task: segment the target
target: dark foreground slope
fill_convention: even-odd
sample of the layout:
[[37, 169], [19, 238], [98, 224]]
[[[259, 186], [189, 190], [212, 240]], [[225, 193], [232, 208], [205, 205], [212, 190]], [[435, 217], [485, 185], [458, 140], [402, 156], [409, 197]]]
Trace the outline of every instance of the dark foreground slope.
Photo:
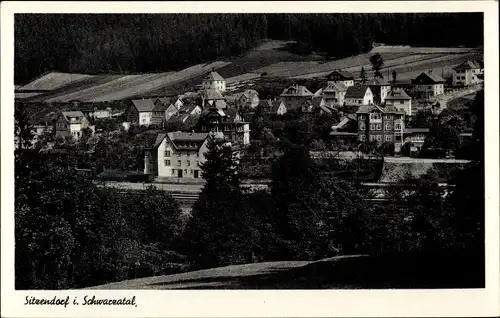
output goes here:
[[480, 253], [470, 254], [441, 252], [430, 254], [402, 253], [376, 255], [372, 256], [363, 255], [336, 257], [313, 262], [301, 261], [259, 263], [252, 264], [237, 265], [204, 270], [172, 275], [152, 277], [126, 281], [93, 287], [93, 289], [380, 289], [389, 288], [398, 289], [415, 288], [419, 289], [434, 288], [484, 288], [484, 258]]

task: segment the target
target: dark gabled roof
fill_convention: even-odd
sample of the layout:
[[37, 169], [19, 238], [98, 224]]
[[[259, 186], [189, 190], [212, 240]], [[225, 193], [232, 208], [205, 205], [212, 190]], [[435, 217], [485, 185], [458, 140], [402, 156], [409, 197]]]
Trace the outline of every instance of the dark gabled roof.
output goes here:
[[154, 100], [150, 99], [140, 99], [138, 100], [132, 100], [133, 105], [134, 105], [139, 112], [152, 112], [155, 107]]
[[204, 80], [209, 81], [224, 81], [224, 79], [221, 75], [216, 72], [210, 72], [204, 79]]
[[346, 93], [345, 98], [362, 98], [365, 96], [366, 92], [369, 88], [368, 86], [360, 85], [354, 85], [356, 86], [351, 86], [347, 88], [347, 92]]
[[[177, 150], [197, 150], [203, 143], [208, 136], [208, 133], [204, 133], [184, 132], [176, 131], [178, 132], [163, 133], [159, 133], [156, 137], [155, 143], [152, 148], [155, 149], [158, 147], [167, 136]], [[184, 144], [188, 142], [188, 145]]]
[[[64, 111], [60, 113], [66, 121], [73, 123], [80, 123], [81, 121], [85, 116], [81, 111]], [[75, 121], [71, 121], [70, 118], [76, 118], [76, 120]]]
[[394, 100], [411, 100], [411, 97], [408, 96], [404, 90], [400, 89], [393, 89], [395, 90], [391, 90], [385, 99]]
[[444, 83], [445, 81], [442, 77], [434, 73], [422, 72], [420, 75], [415, 78], [415, 80], [419, 79], [419, 78], [423, 77], [428, 80], [423, 83]]
[[455, 70], [463, 70], [476, 69], [480, 69], [481, 67], [479, 63], [475, 61], [467, 60], [469, 61], [464, 62], [461, 64], [453, 68]]
[[181, 107], [178, 111], [178, 114], [189, 114], [198, 106], [194, 104], [186, 104], [182, 106]]
[[339, 70], [335, 70], [326, 76], [329, 77], [334, 74], [337, 74], [344, 78], [345, 80], [349, 80], [354, 79], [354, 75], [352, 73], [345, 71]]
[[376, 105], [361, 105], [356, 113], [359, 114], [366, 114], [370, 113], [374, 110], [378, 110], [382, 113], [393, 114], [404, 114], [404, 112], [397, 109], [396, 107], [392, 106], [388, 106], [380, 107]]

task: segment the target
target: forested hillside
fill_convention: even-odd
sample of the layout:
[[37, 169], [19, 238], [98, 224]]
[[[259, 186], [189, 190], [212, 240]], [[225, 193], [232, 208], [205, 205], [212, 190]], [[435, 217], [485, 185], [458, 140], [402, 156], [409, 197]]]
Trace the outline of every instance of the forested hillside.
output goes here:
[[370, 51], [373, 42], [426, 46], [477, 46], [483, 43], [483, 17], [481, 13], [457, 13], [453, 14], [156, 14], [152, 15], [136, 14], [130, 15], [102, 14], [83, 15], [77, 14], [55, 14], [47, 15], [19, 14], [15, 16], [15, 83], [24, 83], [49, 70], [56, 70], [68, 72], [95, 73], [107, 72], [132, 73], [174, 70], [198, 63], [240, 54], [267, 38], [299, 41], [297, 46], [289, 48], [305, 55], [313, 51], [324, 52], [328, 58], [339, 58]]

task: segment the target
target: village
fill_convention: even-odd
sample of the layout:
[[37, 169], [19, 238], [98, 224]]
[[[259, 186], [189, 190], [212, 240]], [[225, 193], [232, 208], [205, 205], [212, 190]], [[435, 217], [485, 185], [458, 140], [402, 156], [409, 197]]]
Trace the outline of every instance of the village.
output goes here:
[[14, 196], [16, 289], [100, 288], [105, 289], [225, 289], [484, 288], [485, 144], [485, 64], [482, 16], [476, 13], [435, 13], [225, 14], [16, 15], [14, 91]]
[[[207, 140], [213, 134], [222, 136], [231, 143], [233, 150], [239, 154], [244, 171], [249, 170], [245, 180], [255, 189], [266, 185], [267, 174], [257, 171], [261, 167], [254, 162], [268, 162], [273, 153], [279, 153], [279, 149], [262, 146], [262, 128], [270, 132], [269, 127], [251, 125], [255, 118], [268, 118], [267, 122], [280, 123], [298, 119], [313, 122], [317, 117], [326, 118], [326, 123], [332, 123], [328, 131], [314, 140], [310, 148], [311, 155], [316, 158], [329, 158], [333, 161], [344, 160], [351, 161], [364, 155], [377, 153], [387, 164], [407, 165], [416, 177], [427, 171], [410, 168], [425, 159], [429, 162], [459, 164], [467, 161], [455, 160], [453, 150], [421, 156], [421, 150], [432, 126], [421, 117], [436, 117], [447, 112], [448, 104], [457, 99], [472, 101], [475, 93], [482, 88], [484, 69], [479, 61], [467, 60], [453, 68], [452, 76], [446, 80], [431, 70], [422, 72], [412, 80], [397, 80], [395, 70], [391, 79], [380, 76], [368, 79], [363, 69], [360, 77], [339, 69], [332, 70], [325, 78], [322, 87], [312, 92], [306, 85], [293, 84], [284, 88], [281, 94], [261, 99], [252, 84], [228, 87], [225, 79], [215, 70], [210, 70], [192, 92], [179, 92], [175, 95], [138, 98], [122, 101], [122, 111], [113, 109], [107, 103], [91, 103], [74, 100], [58, 105], [58, 111], [38, 115], [30, 120], [35, 142], [41, 137], [68, 142], [77, 142], [85, 136], [85, 142], [96, 144], [99, 139], [117, 132], [138, 129], [138, 134], [147, 134], [150, 138], [141, 145], [143, 162], [133, 174], [134, 178], [128, 177], [128, 171], [118, 171], [104, 167], [101, 176], [109, 185], [134, 189], [143, 189], [150, 183], [161, 189], [167, 188], [175, 193], [180, 202], [189, 207], [195, 200], [203, 182], [200, 165], [205, 159]], [[471, 137], [472, 126], [470, 121], [457, 135], [461, 141]], [[37, 87], [43, 78], [16, 90], [16, 96], [23, 97], [32, 85]], [[377, 178], [365, 181], [379, 188], [385, 177], [381, 175]], [[46, 151], [54, 150], [54, 141], [46, 143]], [[23, 104], [23, 98], [15, 100]], [[462, 107], [460, 111], [469, 112]]]

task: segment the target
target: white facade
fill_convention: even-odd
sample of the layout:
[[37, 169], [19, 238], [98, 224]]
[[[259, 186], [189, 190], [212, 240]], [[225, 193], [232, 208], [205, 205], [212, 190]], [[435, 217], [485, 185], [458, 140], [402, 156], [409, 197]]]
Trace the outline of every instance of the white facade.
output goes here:
[[225, 80], [209, 80], [205, 79], [203, 82], [202, 87], [204, 89], [215, 89], [221, 92], [225, 92], [226, 90], [226, 84]]
[[386, 105], [395, 107], [400, 111], [404, 111], [407, 116], [411, 116], [412, 114], [411, 99], [386, 99], [385, 102]]
[[385, 101], [385, 97], [386, 98], [391, 89], [391, 87], [390, 86], [382, 85], [380, 88], [381, 99], [381, 103], [382, 105]]
[[369, 105], [373, 104], [373, 94], [370, 88], [367, 88], [363, 97], [345, 97], [345, 103], [349, 105]]
[[415, 86], [415, 90], [416, 92], [420, 92], [425, 94], [429, 97], [437, 96], [443, 94], [444, 94], [444, 83], [437, 83], [433, 84], [416, 84]]
[[152, 120], [153, 114], [152, 112], [139, 112], [139, 125], [150, 125]]
[[165, 137], [157, 149], [157, 168], [158, 177], [194, 178], [201, 178], [201, 172], [200, 163], [204, 162], [205, 160], [204, 154], [208, 151], [207, 144], [208, 139], [206, 139], [198, 150], [180, 151], [176, 150], [174, 146], [171, 142], [168, 137]]
[[481, 81], [478, 77], [477, 75], [482, 73], [480, 69], [469, 69], [467, 70], [453, 70], [453, 84], [454, 86], [459, 85], [464, 85], [466, 86], [479, 84]]

